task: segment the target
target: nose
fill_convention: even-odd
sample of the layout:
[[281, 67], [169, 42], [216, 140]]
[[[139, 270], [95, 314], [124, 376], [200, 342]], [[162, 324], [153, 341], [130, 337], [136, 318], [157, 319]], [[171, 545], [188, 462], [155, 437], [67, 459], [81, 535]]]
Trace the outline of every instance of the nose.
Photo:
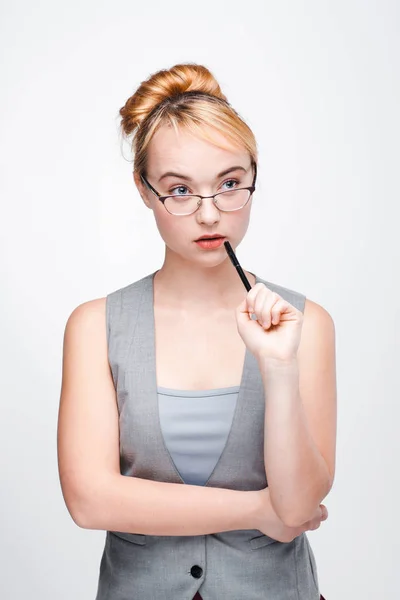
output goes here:
[[197, 219], [199, 223], [204, 223], [210, 225], [214, 223], [219, 222], [221, 213], [215, 204], [213, 198], [204, 198], [201, 200], [201, 204], [199, 208], [196, 212]]

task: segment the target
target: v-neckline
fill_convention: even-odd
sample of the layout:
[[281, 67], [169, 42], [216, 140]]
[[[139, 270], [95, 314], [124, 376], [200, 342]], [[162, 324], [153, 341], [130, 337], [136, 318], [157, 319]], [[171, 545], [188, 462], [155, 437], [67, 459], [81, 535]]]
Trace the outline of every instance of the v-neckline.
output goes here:
[[[156, 271], [149, 276], [150, 287], [147, 299], [150, 305], [149, 339], [151, 346], [151, 354], [150, 359], [152, 363], [151, 391], [153, 402], [155, 402], [155, 409], [158, 434], [161, 440], [166, 453], [175, 472], [181, 483], [186, 484], [178, 470], [170, 453], [165, 443], [161, 425], [158, 397], [156, 361], [155, 317], [154, 304], [154, 277], [158, 271]], [[251, 353], [246, 346], [239, 389], [238, 395], [230, 429], [227, 438], [225, 445], [213, 469], [204, 486], [211, 484], [213, 479], [216, 474], [223, 457], [227, 451], [239, 426], [239, 419], [244, 401], [244, 390], [247, 384], [250, 371], [250, 362], [253, 358]], [[255, 278], [255, 284], [261, 280], [256, 275], [252, 273]]]

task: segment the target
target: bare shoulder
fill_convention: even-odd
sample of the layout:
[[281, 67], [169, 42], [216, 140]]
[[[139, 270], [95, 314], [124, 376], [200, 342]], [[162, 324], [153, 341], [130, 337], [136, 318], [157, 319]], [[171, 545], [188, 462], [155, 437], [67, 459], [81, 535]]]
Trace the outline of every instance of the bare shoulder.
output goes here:
[[305, 302], [304, 313], [305, 315], [307, 311], [307, 313], [315, 318], [320, 318], [328, 320], [332, 320], [330, 313], [320, 304], [306, 297]]
[[301, 335], [298, 351], [298, 358], [301, 363], [306, 364], [317, 358], [332, 362], [335, 351], [335, 326], [334, 321], [330, 313], [321, 305], [307, 298], [305, 302]]
[[70, 330], [78, 328], [94, 327], [96, 323], [106, 325], [104, 320], [106, 311], [106, 297], [104, 297], [87, 301], [77, 306], [72, 312], [67, 320], [66, 329]]
[[320, 332], [324, 330], [327, 332], [334, 332], [335, 328], [334, 321], [331, 315], [323, 306], [308, 298], [306, 298], [304, 307], [303, 320], [303, 332], [309, 333], [313, 331], [317, 328]]
[[102, 367], [108, 371], [107, 343], [106, 330], [106, 320], [105, 316], [106, 308], [106, 298], [100, 298], [85, 302], [79, 305], [73, 310], [68, 319], [65, 327], [63, 347], [63, 385], [68, 384], [71, 377], [84, 368], [87, 370]]

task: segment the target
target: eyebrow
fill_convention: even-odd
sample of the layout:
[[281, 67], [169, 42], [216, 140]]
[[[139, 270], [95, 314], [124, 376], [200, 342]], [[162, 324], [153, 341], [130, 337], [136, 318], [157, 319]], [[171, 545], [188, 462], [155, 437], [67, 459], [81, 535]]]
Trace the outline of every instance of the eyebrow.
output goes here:
[[[191, 177], [181, 174], [170, 171], [169, 171], [160, 176], [159, 180], [158, 178], [158, 182], [167, 177], [171, 176], [175, 177], [189, 181], [193, 181]], [[241, 170], [247, 173], [248, 169], [246, 169], [242, 166], [233, 166], [221, 172], [216, 176], [216, 180], [217, 179], [233, 171], [240, 170]]]

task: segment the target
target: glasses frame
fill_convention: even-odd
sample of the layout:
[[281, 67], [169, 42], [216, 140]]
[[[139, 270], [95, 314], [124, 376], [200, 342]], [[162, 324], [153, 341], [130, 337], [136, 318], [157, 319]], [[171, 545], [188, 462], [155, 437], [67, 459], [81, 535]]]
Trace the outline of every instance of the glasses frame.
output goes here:
[[252, 162], [252, 166], [254, 167], [254, 175], [252, 185], [248, 187], [238, 188], [233, 188], [236, 190], [246, 190], [250, 191], [249, 197], [245, 204], [241, 207], [236, 209], [228, 210], [222, 209], [217, 205], [218, 200], [214, 197], [229, 191], [223, 192], [218, 192], [215, 194], [208, 196], [203, 196], [196, 194], [188, 194], [188, 196], [193, 196], [199, 198], [198, 206], [195, 210], [190, 213], [176, 214], [171, 212], [166, 208], [165, 203], [166, 199], [170, 197], [175, 197], [179, 195], [175, 194], [175, 195], [170, 194], [162, 196], [148, 181], [144, 175], [140, 175], [141, 179], [148, 189], [154, 194], [155, 194], [169, 214], [171, 214], [174, 216], [187, 216], [195, 213], [200, 207], [202, 203], [203, 199], [212, 198], [215, 205], [220, 211], [225, 212], [233, 212], [237, 210], [240, 210], [246, 206], [250, 199], [256, 188], [255, 186], [257, 175], [257, 167], [256, 163]]

